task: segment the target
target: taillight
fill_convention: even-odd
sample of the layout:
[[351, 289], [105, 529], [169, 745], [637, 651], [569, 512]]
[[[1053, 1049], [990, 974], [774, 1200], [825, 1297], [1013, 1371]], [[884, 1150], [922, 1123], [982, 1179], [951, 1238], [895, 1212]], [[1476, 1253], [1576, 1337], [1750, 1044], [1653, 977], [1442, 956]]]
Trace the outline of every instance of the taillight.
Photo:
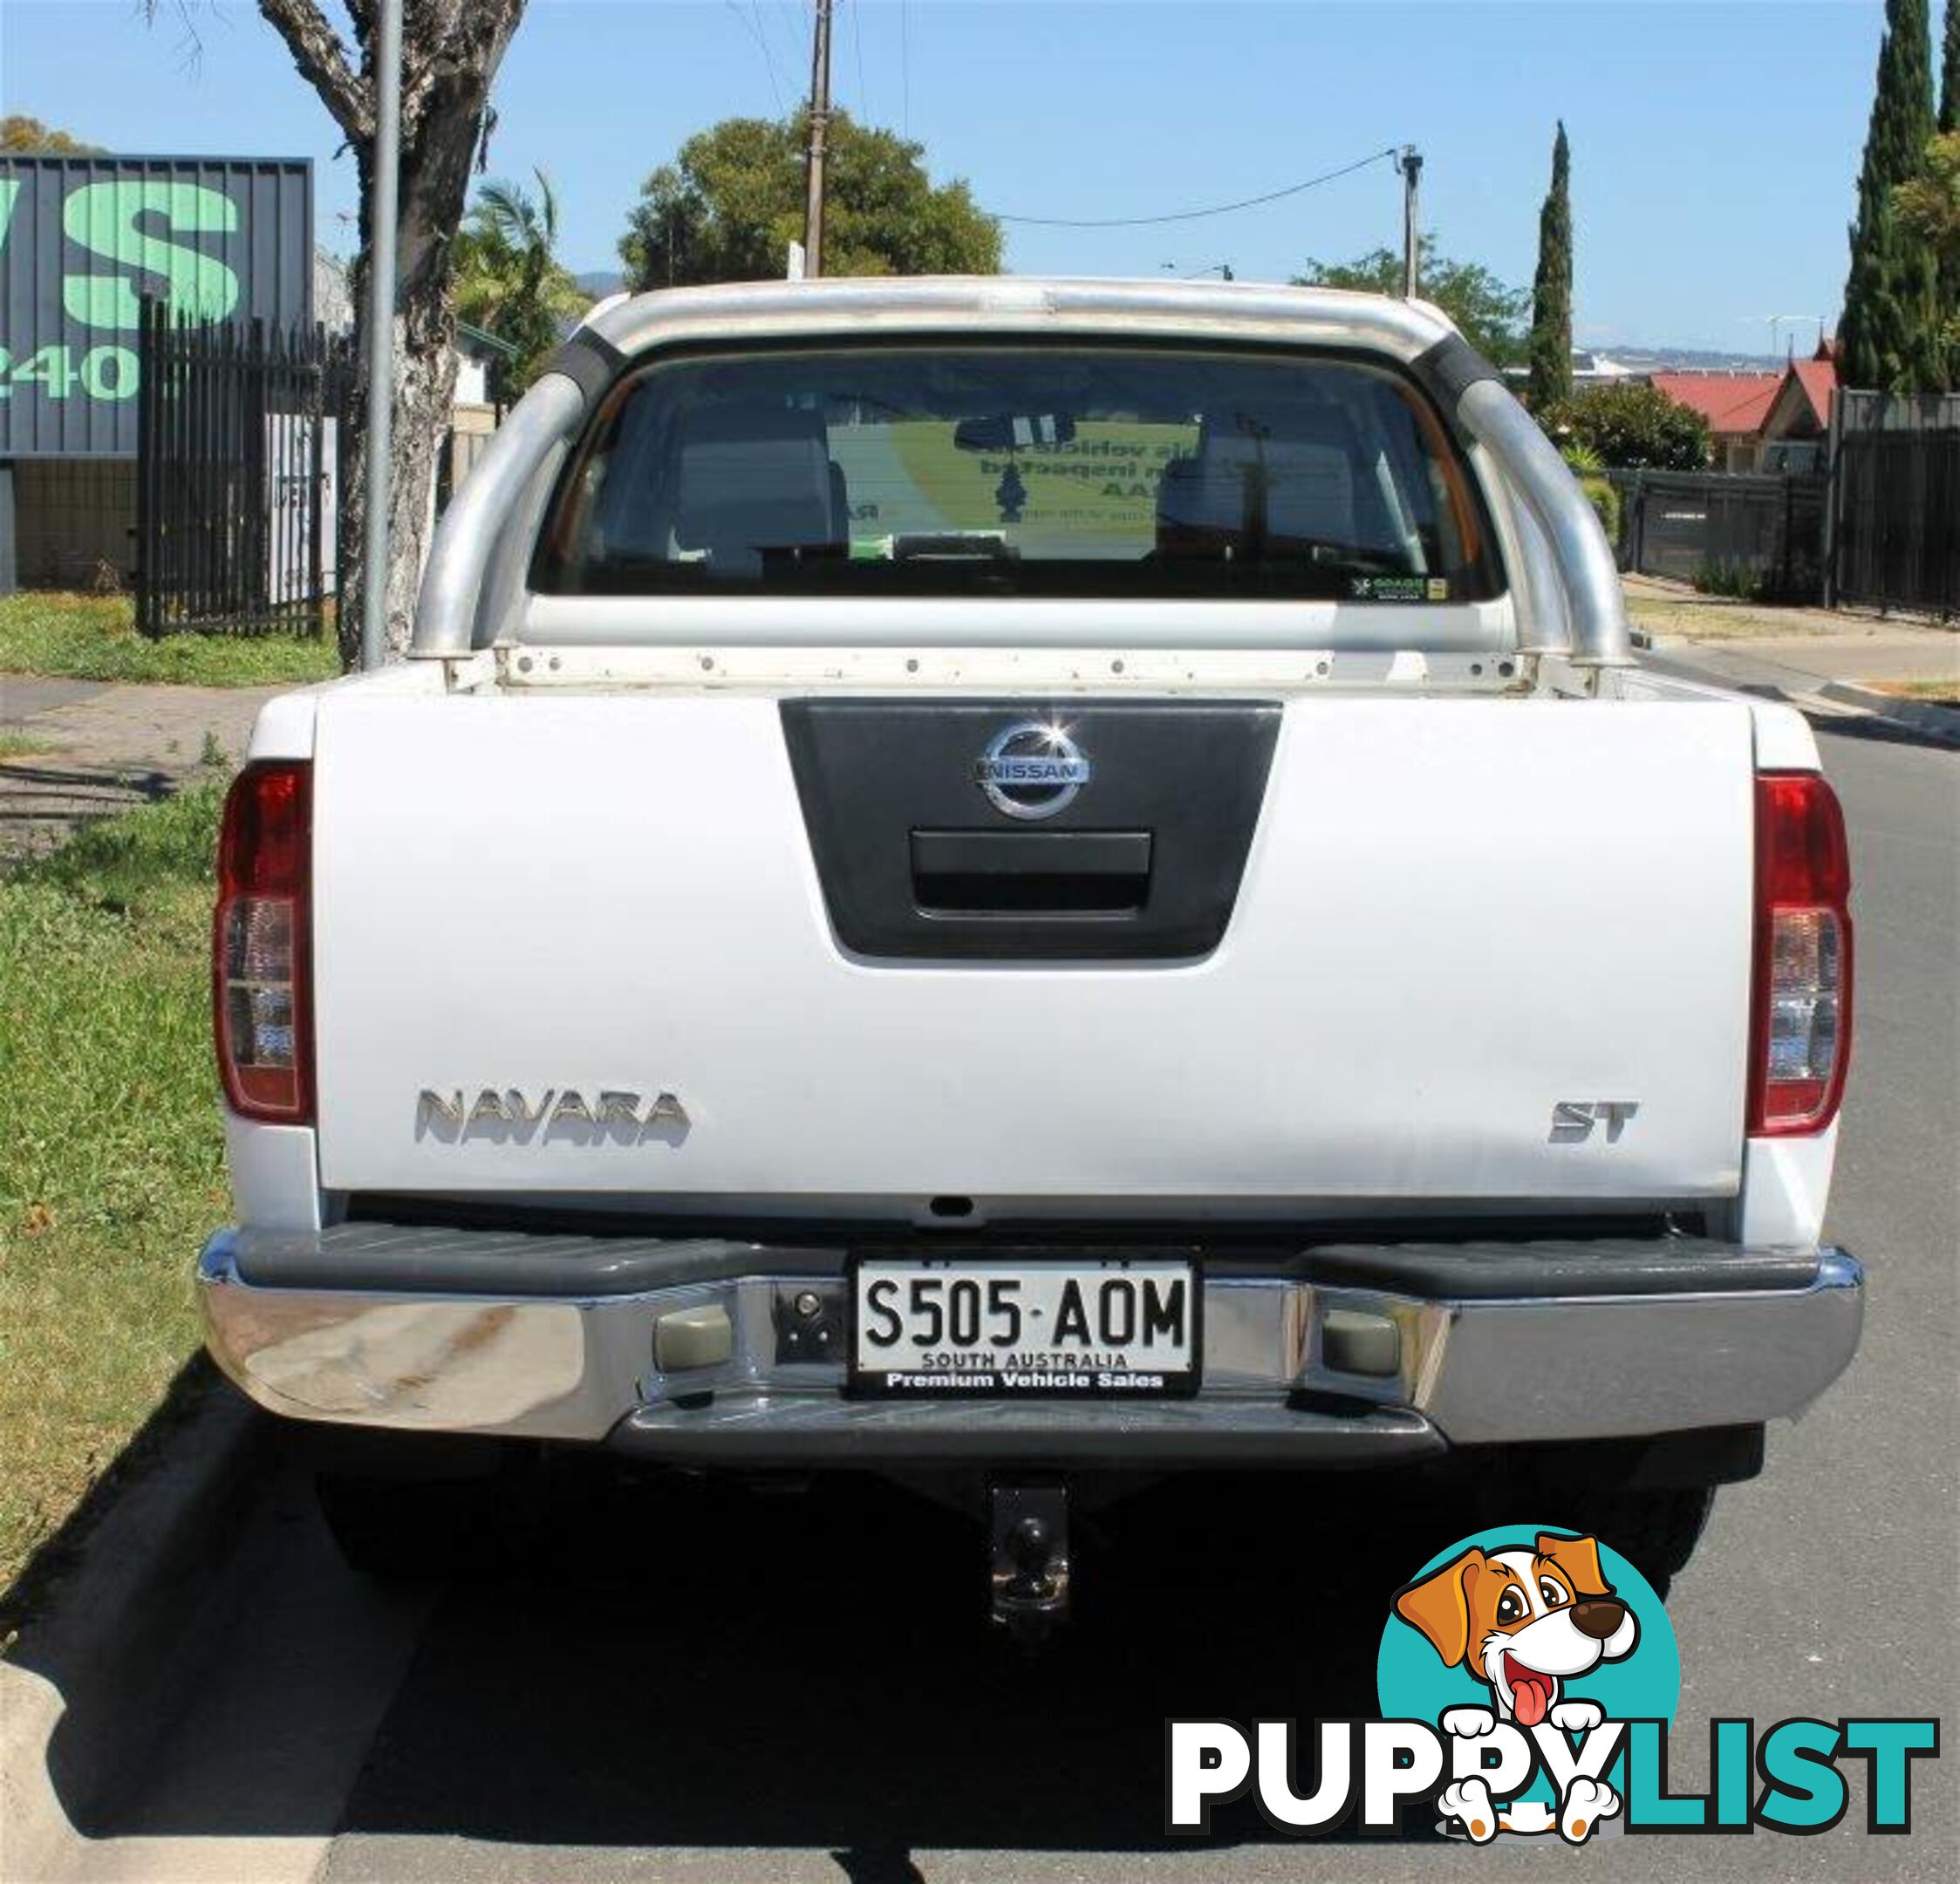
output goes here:
[[225, 1094], [233, 1111], [248, 1119], [287, 1123], [310, 1123], [313, 1111], [310, 971], [311, 768], [305, 762], [276, 761], [250, 764], [235, 781], [226, 799], [218, 855], [219, 894], [214, 925], [215, 1036]]
[[1752, 1136], [1813, 1133], [1827, 1126], [1839, 1109], [1851, 1044], [1852, 932], [1848, 914], [1849, 864], [1842, 815], [1836, 795], [1820, 776], [1812, 774], [1763, 774], [1757, 778], [1757, 891], [1752, 1063], [1748, 1130]]

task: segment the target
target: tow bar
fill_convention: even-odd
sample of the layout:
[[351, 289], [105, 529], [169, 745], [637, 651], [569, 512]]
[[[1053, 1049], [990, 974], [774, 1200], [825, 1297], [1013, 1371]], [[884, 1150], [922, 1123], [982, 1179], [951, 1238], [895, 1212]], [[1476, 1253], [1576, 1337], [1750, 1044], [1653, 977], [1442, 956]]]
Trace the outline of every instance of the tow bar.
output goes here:
[[995, 1485], [990, 1488], [992, 1557], [992, 1617], [1020, 1642], [1031, 1645], [1041, 1642], [1068, 1614], [1070, 1582], [1068, 1530], [1068, 1493], [1064, 1485]]

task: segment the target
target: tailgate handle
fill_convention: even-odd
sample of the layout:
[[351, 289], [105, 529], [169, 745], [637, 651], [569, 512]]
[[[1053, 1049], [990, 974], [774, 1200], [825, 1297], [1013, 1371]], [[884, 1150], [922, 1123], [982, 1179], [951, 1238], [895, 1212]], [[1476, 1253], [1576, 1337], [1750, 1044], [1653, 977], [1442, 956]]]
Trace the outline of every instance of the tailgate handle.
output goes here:
[[1142, 911], [1148, 898], [1153, 840], [1151, 832], [1026, 832], [914, 829], [910, 837], [914, 899], [920, 911], [931, 915], [1133, 916]]

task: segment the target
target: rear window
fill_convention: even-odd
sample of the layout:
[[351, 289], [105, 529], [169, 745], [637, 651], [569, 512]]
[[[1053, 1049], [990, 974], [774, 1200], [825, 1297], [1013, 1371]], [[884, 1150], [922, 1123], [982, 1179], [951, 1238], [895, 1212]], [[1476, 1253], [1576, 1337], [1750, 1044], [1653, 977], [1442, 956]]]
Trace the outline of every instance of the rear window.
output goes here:
[[1394, 372], [1346, 358], [1117, 348], [856, 347], [674, 359], [633, 374], [615, 389], [563, 481], [533, 571], [535, 587], [557, 593], [652, 594], [678, 592], [1272, 597], [1404, 603], [1485, 600], [1499, 590], [1487, 528], [1457, 450], [1421, 392]]

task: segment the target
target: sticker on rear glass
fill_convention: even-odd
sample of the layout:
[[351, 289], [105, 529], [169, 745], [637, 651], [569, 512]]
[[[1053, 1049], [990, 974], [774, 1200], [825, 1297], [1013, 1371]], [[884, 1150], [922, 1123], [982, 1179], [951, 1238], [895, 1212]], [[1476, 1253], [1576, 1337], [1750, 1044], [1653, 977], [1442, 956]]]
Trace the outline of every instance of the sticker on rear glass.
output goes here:
[[1365, 576], [1351, 578], [1349, 597], [1353, 599], [1394, 603], [1446, 602], [1449, 598], [1450, 586], [1447, 578], [1399, 576]]

